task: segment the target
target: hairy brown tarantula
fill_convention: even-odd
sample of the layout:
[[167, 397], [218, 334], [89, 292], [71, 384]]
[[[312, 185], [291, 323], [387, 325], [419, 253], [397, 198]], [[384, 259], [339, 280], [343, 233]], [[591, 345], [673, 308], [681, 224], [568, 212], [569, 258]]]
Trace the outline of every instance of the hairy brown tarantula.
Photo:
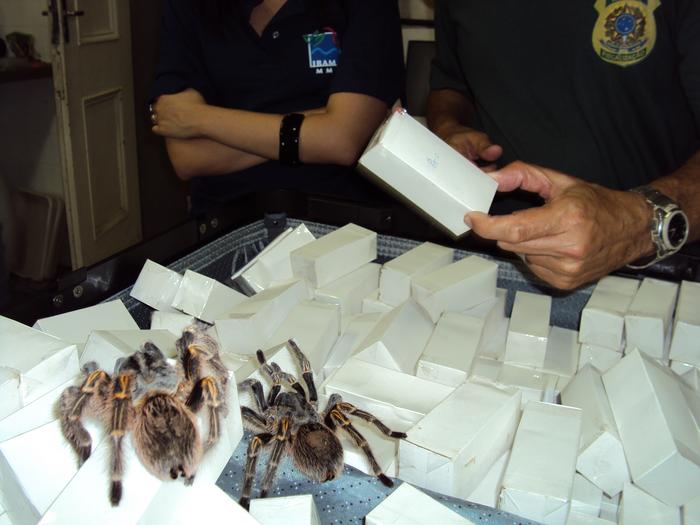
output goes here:
[[[140, 461], [152, 474], [161, 479], [175, 479], [182, 476], [187, 484], [192, 483], [203, 453], [218, 441], [221, 418], [226, 415], [227, 371], [220, 359], [217, 343], [208, 335], [196, 327], [187, 328], [176, 342], [178, 357], [175, 365], [170, 364], [159, 349], [150, 341], [131, 356], [117, 360], [112, 378], [93, 362], [84, 364], [82, 385], [68, 387], [60, 396], [59, 411], [63, 434], [76, 451], [81, 464], [91, 455], [91, 437], [81, 422], [82, 416], [95, 417], [108, 427], [112, 448], [110, 502], [117, 506], [122, 496], [122, 479], [124, 468], [122, 441], [127, 432], [132, 431], [133, 444]], [[209, 425], [208, 436], [203, 444], [200, 438], [196, 413], [206, 405]]]
[[[256, 467], [261, 448], [271, 447], [268, 465], [262, 481], [260, 497], [265, 497], [272, 486], [280, 460], [284, 454], [290, 454], [296, 467], [313, 481], [323, 482], [332, 480], [343, 471], [343, 448], [336, 434], [339, 427], [345, 430], [366, 455], [375, 474], [383, 484], [390, 487], [394, 484], [381, 470], [367, 442], [347, 416], [353, 415], [370, 422], [386, 435], [395, 438], [406, 438], [406, 433], [392, 431], [374, 416], [346, 402], [337, 394], [331, 395], [323, 412], [319, 413], [317, 409], [318, 399], [310, 363], [293, 340], [289, 340], [288, 345], [299, 364], [309, 395], [294, 376], [281, 370], [275, 362], [267, 363], [262, 351], [258, 350], [257, 358], [263, 371], [272, 381], [272, 387], [266, 399], [261, 383], [257, 380], [250, 378], [239, 383], [238, 389], [250, 389], [258, 408], [257, 412], [245, 406], [241, 407], [243, 420], [250, 431], [257, 432], [252, 438], [247, 449], [244, 484], [239, 504], [248, 509]], [[288, 385], [294, 392], [281, 391], [283, 384]]]

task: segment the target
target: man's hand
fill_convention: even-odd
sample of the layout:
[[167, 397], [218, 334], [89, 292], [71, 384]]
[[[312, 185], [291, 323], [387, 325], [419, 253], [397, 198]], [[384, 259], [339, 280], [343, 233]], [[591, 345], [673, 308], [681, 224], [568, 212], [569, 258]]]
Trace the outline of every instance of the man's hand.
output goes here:
[[154, 123], [152, 130], [156, 134], [170, 138], [185, 139], [197, 137], [201, 134], [196, 124], [196, 119], [206, 105], [205, 101], [201, 94], [193, 89], [188, 89], [177, 94], [160, 96], [153, 105]]
[[[439, 133], [442, 139], [464, 156], [473, 162], [484, 161], [491, 163], [496, 161], [501, 156], [503, 151], [501, 146], [493, 144], [486, 134], [468, 127], [457, 125], [442, 128]], [[485, 168], [485, 171], [492, 171], [494, 167], [489, 165]]]
[[498, 241], [498, 246], [521, 256], [535, 274], [556, 288], [571, 289], [595, 280], [640, 257], [653, 251], [649, 230], [651, 211], [642, 196], [631, 192], [611, 190], [552, 170], [519, 162], [515, 162], [490, 175], [499, 183], [498, 191], [512, 191], [518, 188], [539, 194], [546, 202], [543, 206], [520, 211], [505, 216], [490, 216], [476, 211], [465, 215], [465, 222], [481, 237]]

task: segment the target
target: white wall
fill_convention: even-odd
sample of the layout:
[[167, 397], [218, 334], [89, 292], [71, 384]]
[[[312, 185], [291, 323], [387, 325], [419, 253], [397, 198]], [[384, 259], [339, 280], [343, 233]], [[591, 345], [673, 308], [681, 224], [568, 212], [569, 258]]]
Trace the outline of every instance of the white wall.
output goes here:
[[0, 34], [4, 40], [7, 34], [15, 31], [32, 34], [35, 39], [35, 47], [41, 59], [45, 61], [50, 61], [50, 36], [49, 19], [41, 15], [42, 11], [47, 9], [47, 0], [0, 0]]

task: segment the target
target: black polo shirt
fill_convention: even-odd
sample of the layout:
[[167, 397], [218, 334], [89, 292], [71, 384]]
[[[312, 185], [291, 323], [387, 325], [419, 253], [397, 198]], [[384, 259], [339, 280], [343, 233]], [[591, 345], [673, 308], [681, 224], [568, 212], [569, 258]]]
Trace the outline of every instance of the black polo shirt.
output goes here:
[[674, 171], [700, 148], [700, 4], [697, 0], [462, 0], [438, 0], [436, 7], [437, 55], [432, 67], [431, 84], [433, 89], [451, 88], [472, 96], [476, 107], [476, 125], [505, 149], [501, 163], [519, 159], [550, 167], [618, 190], [634, 187]]
[[[338, 92], [360, 93], [376, 97], [390, 106], [402, 95], [404, 82], [403, 56], [398, 8], [395, 0], [339, 0], [339, 16], [323, 19], [315, 15], [311, 0], [287, 0], [259, 37], [247, 22], [253, 2], [247, 2], [245, 10], [216, 32], [206, 24], [194, 0], [167, 0], [163, 20], [159, 62], [152, 96], [175, 92], [191, 87], [201, 92], [208, 103], [223, 107], [281, 114], [324, 106], [331, 94]], [[272, 161], [231, 175], [197, 178], [193, 186], [195, 208], [208, 207], [201, 197], [218, 202], [246, 193], [277, 188], [290, 188], [336, 192], [361, 197], [363, 191], [374, 191], [360, 176], [338, 166], [312, 165], [290, 168]]]

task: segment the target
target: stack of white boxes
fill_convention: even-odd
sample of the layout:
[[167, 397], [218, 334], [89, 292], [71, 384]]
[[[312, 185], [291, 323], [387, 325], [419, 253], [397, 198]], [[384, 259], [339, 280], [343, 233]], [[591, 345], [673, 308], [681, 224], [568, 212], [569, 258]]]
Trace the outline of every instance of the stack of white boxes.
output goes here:
[[[551, 325], [552, 298], [529, 291], [511, 292], [512, 314], [506, 317], [507, 291], [496, 288], [497, 263], [473, 255], [454, 261], [454, 250], [425, 242], [383, 265], [377, 264], [377, 234], [352, 223], [316, 240], [304, 225], [288, 230], [233, 277], [251, 298], [192, 271], [181, 275], [148, 261], [131, 294], [155, 309], [151, 331], [139, 330], [120, 301], [37, 322], [37, 327], [64, 340], [43, 339], [66, 371], [63, 375], [46, 374], [39, 365], [0, 363], [0, 457], [4, 474], [2, 502], [12, 523], [48, 523], [57, 517], [79, 523], [87, 518], [78, 502], [89, 493], [106, 521], [151, 523], [160, 500], [177, 513], [190, 513], [195, 492], [222, 512], [231, 502], [221, 498], [212, 485], [242, 435], [236, 388], [229, 388], [229, 414], [221, 442], [202, 465], [192, 494], [178, 484], [162, 483], [130, 460], [123, 503], [117, 511], [109, 507], [104, 480], [110, 444], [100, 439], [104, 430], [94, 425], [94, 454], [79, 471], [73, 453], [63, 439], [52, 409], [62, 389], [78, 380], [78, 365], [96, 359], [105, 369], [149, 339], [173, 356], [175, 337], [196, 318], [214, 325], [209, 332], [220, 341], [223, 360], [231, 372], [231, 384], [254, 376], [270, 387], [253, 356], [258, 349], [292, 375], [301, 373], [286, 341], [292, 337], [310, 359], [318, 387], [321, 408], [332, 393], [378, 417], [393, 430], [408, 432], [405, 441], [388, 438], [367, 422], [353, 419], [387, 474], [429, 490], [490, 505], [548, 524], [641, 523], [678, 523], [682, 514], [689, 524], [698, 519], [697, 488], [700, 484], [700, 284], [658, 281], [607, 277], [598, 282], [581, 315], [579, 331]], [[413, 510], [424, 495], [405, 482], [367, 517], [367, 523], [382, 524], [407, 512], [420, 524], [423, 510]], [[302, 523], [315, 523], [315, 509], [309, 499], [252, 501], [251, 509], [261, 523], [273, 523], [278, 507], [297, 508]], [[341, 431], [347, 463], [373, 474], [362, 450]], [[51, 455], [52, 482], [38, 490], [32, 481], [44, 476], [45, 453], [24, 459], [29, 446]], [[465, 522], [426, 496], [437, 512], [448, 512], [440, 522]], [[26, 327], [11, 325], [23, 337], [49, 337]]]

